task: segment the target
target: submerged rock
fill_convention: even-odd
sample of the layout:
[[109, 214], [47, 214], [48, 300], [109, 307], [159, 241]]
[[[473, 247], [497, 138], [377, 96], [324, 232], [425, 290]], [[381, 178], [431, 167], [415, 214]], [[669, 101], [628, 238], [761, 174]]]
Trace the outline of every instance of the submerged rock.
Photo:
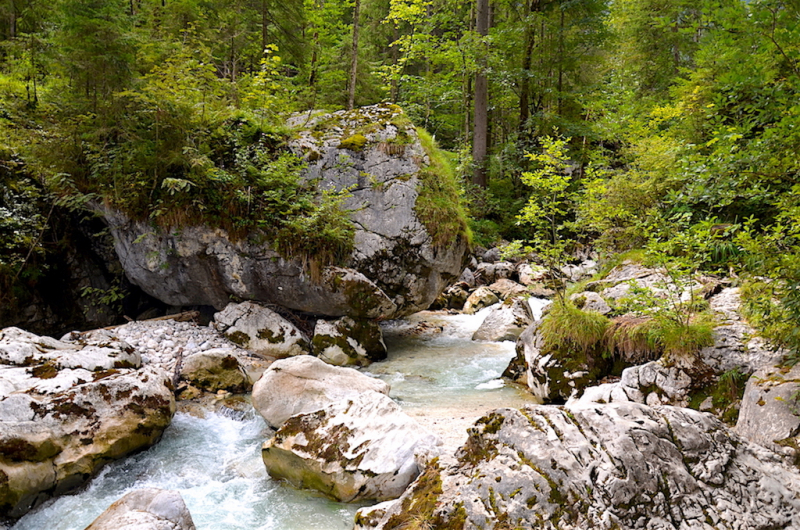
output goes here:
[[376, 361], [387, 359], [387, 349], [384, 343], [380, 327], [375, 321], [356, 321], [349, 317], [344, 317], [335, 321], [318, 320], [315, 329], [312, 344], [313, 354], [329, 364], [340, 366], [366, 366]]
[[332, 366], [310, 355], [304, 355], [277, 361], [271, 365], [253, 387], [252, 400], [254, 407], [270, 425], [277, 428], [292, 416], [316, 411], [332, 403], [345, 399], [354, 399], [358, 394], [368, 391], [374, 391], [385, 394], [389, 393], [389, 385], [382, 381], [365, 375], [352, 368]]
[[441, 444], [438, 438], [423, 428], [407, 415], [388, 396], [375, 392], [365, 392], [354, 398], [336, 402], [319, 411], [292, 417], [277, 432], [274, 438], [264, 444], [261, 455], [272, 478], [285, 479], [298, 487], [315, 489], [339, 501], [387, 500], [399, 497], [428, 461], [438, 454], [437, 446]]
[[100, 346], [84, 345], [40, 337], [12, 328], [0, 331], [0, 512], [12, 517], [19, 517], [49, 497], [66, 493], [84, 484], [106, 463], [154, 444], [171, 421], [175, 408], [170, 375], [155, 366], [140, 367], [140, 360], [133, 348], [119, 341]]
[[182, 497], [179, 492], [149, 488], [130, 492], [115, 502], [84, 530], [195, 530], [195, 525]]
[[242, 347], [260, 355], [279, 358], [310, 353], [310, 342], [297, 327], [273, 311], [253, 302], [245, 302], [239, 304], [229, 303], [223, 311], [215, 314], [214, 319], [216, 329], [225, 335], [228, 339]]
[[698, 528], [762, 530], [800, 528], [800, 472], [782, 463], [774, 453], [740, 439], [712, 416], [687, 409], [648, 406], [628, 403], [571, 408], [531, 406], [519, 410], [499, 409], [482, 418], [470, 431], [469, 440], [459, 452], [460, 465], [443, 470], [430, 466], [399, 500], [358, 512], [356, 529], [395, 529], [414, 521], [424, 520], [434, 528], [614, 529], [688, 530]]
[[[154, 228], [151, 223], [134, 220], [120, 212], [98, 206], [114, 237], [116, 250], [128, 279], [149, 294], [170, 305], [210, 305], [222, 310], [232, 297], [269, 303], [317, 315], [362, 318], [395, 318], [427, 308], [447, 285], [461, 275], [467, 250], [466, 224], [457, 221], [450, 232], [422, 220], [418, 200], [427, 190], [423, 185], [429, 160], [412, 125], [402, 119], [402, 111], [391, 104], [311, 117], [290, 142], [289, 148], [309, 162], [302, 179], [318, 183], [319, 190], [351, 190], [342, 207], [348, 211], [355, 231], [353, 252], [338, 266], [324, 266], [318, 276], [309, 274], [302, 257], [280, 256], [265, 234], [255, 231], [237, 239], [222, 229], [205, 226]], [[435, 197], [435, 200], [456, 201], [456, 197]]]

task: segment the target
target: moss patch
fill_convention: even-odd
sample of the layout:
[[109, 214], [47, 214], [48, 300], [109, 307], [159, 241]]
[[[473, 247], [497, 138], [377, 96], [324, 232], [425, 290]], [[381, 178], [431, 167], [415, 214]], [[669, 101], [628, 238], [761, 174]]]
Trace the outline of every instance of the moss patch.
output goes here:
[[364, 135], [360, 134], [355, 134], [341, 141], [338, 147], [340, 149], [347, 149], [351, 151], [358, 152], [363, 150], [367, 143], [367, 139]]
[[416, 128], [422, 146], [428, 156], [430, 163], [419, 171], [420, 185], [415, 210], [419, 218], [432, 238], [436, 248], [448, 248], [461, 240], [471, 244], [471, 233], [468, 227], [466, 211], [464, 206], [461, 192], [452, 165], [445, 152], [439, 149], [433, 137], [423, 129]]

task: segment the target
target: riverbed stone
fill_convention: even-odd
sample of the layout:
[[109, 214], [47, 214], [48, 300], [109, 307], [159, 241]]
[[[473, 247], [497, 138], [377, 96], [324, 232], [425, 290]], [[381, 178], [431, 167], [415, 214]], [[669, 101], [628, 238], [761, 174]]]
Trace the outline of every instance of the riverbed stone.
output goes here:
[[382, 360], [387, 357], [387, 351], [379, 324], [373, 321], [363, 320], [356, 321], [348, 316], [334, 321], [318, 320], [316, 324], [312, 341], [312, 353], [327, 363], [339, 366], [367, 366], [373, 362]]
[[[322, 191], [349, 191], [341, 206], [352, 223], [354, 235], [352, 252], [337, 265], [319, 264], [319, 275], [303, 256], [290, 256], [279, 253], [267, 233], [257, 230], [235, 237], [222, 229], [209, 226], [153, 227], [149, 221], [138, 221], [101, 203], [94, 204], [109, 226], [120, 261], [129, 280], [149, 294], [171, 306], [210, 305], [221, 311], [232, 298], [268, 303], [319, 316], [366, 318], [398, 318], [427, 308], [446, 286], [458, 278], [465, 264], [468, 244], [465, 224], [454, 229], [451, 237], [435, 233], [437, 226], [425, 226], [417, 211], [417, 201], [423, 189], [424, 174], [430, 162], [413, 126], [396, 105], [384, 104], [295, 120], [300, 128], [293, 133], [287, 148], [308, 163], [300, 178]], [[440, 199], [457, 201], [455, 196]]]
[[488, 286], [490, 290], [496, 293], [501, 300], [505, 300], [512, 297], [518, 297], [529, 294], [527, 288], [520, 284], [509, 279], [500, 279]]
[[293, 324], [270, 309], [253, 302], [244, 302], [239, 304], [232, 303], [227, 305], [224, 310], [214, 315], [215, 328], [233, 342], [246, 349], [263, 356], [279, 358], [310, 353], [309, 339]]
[[195, 526], [190, 513], [180, 493], [176, 491], [149, 488], [131, 491], [115, 502], [84, 530], [195, 530]]
[[467, 299], [463, 307], [463, 312], [467, 314], [473, 314], [479, 310], [495, 304], [499, 302], [499, 298], [492, 290], [485, 286], [481, 286], [471, 293]]
[[533, 323], [533, 316], [529, 305], [526, 300], [518, 299], [510, 299], [495, 305], [472, 336], [472, 340], [496, 341], [497, 342], [509, 340], [515, 341], [529, 325]]
[[234, 393], [243, 393], [252, 389], [252, 382], [236, 349], [218, 348], [195, 353], [182, 359], [181, 376], [193, 386], [211, 392], [222, 390]]
[[287, 480], [298, 487], [315, 489], [339, 501], [346, 502], [393, 499], [399, 497], [428, 461], [437, 456], [440, 440], [403, 412], [398, 405], [385, 395], [377, 392], [365, 392], [351, 399], [341, 400], [318, 411], [290, 418], [262, 448], [262, 455], [270, 475], [274, 478]]
[[355, 517], [357, 530], [398, 528], [422, 519], [434, 528], [493, 529], [497, 528], [578, 529], [603, 528], [669, 530], [711, 529], [738, 530], [800, 529], [800, 472], [782, 461], [776, 454], [737, 436], [711, 415], [681, 408], [624, 403], [567, 408], [547, 406], [527, 406], [522, 409], [499, 409], [479, 420], [469, 432], [469, 439], [457, 455], [461, 465], [445, 468], [431, 465], [401, 498], [376, 510], [364, 509]]
[[118, 341], [101, 346], [76, 344], [33, 335], [13, 328], [0, 331], [0, 483], [0, 512], [17, 518], [51, 496], [67, 493], [86, 483], [104, 464], [150, 446], [159, 440], [163, 431], [170, 423], [175, 410], [171, 376], [156, 366], [139, 367], [138, 357], [130, 346]]
[[355, 397], [359, 394], [368, 391], [374, 391], [389, 395], [389, 385], [383, 381], [363, 374], [352, 368], [332, 366], [313, 356], [304, 355], [277, 361], [271, 365], [254, 385], [252, 395], [253, 406], [271, 426], [277, 428], [292, 416], [316, 411], [334, 402]]
[[519, 283], [525, 286], [528, 286], [543, 282], [549, 278], [548, 269], [540, 265], [532, 264], [526, 262], [522, 262], [517, 267], [517, 271], [519, 279]]

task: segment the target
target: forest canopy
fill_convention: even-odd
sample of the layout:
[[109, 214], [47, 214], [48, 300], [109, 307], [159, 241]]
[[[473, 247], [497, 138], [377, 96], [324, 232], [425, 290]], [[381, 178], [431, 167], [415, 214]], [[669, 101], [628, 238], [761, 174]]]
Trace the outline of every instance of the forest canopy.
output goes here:
[[565, 263], [582, 247], [608, 255], [640, 248], [674, 261], [682, 269], [736, 276], [746, 289], [752, 318], [768, 336], [796, 349], [800, 342], [800, 167], [800, 4], [794, 0], [303, 0], [3, 0], [0, 4], [0, 182], [0, 263], [6, 287], [15, 281], [35, 281], [37, 257], [47, 252], [48, 198], [63, 208], [79, 209], [83, 202], [97, 198], [158, 223], [218, 222], [233, 231], [253, 228], [252, 201], [244, 192], [258, 186], [280, 208], [314, 209], [314, 198], [294, 178], [301, 163], [280, 150], [291, 133], [283, 124], [291, 111], [342, 108], [384, 102], [398, 104], [415, 124], [426, 129], [450, 155], [468, 204], [476, 245], [514, 241], [509, 250], [557, 253]]

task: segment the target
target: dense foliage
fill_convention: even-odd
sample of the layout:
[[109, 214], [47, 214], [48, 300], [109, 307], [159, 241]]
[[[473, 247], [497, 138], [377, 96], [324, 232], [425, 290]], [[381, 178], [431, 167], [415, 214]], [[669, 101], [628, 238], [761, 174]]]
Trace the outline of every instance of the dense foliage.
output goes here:
[[[353, 96], [356, 106], [388, 100], [403, 107], [416, 125], [426, 128], [451, 155], [431, 164], [457, 168], [461, 190], [428, 178], [429, 188], [467, 197], [476, 242], [487, 245], [503, 239], [519, 241], [510, 251], [532, 247], [553, 267], [586, 245], [608, 254], [643, 247], [683, 270], [736, 274], [746, 283], [752, 320], [778, 342], [800, 352], [800, 247], [798, 243], [800, 172], [800, 6], [787, 0], [618, 0], [492, 0], [488, 34], [477, 31], [476, 18], [482, 4], [449, 0], [312, 0], [282, 3], [271, 0], [8, 0], [0, 4], [0, 114], [3, 191], [0, 195], [0, 265], [7, 276], [24, 277], [42, 250], [38, 241], [54, 199], [67, 208], [103, 202], [163, 225], [209, 221], [241, 234], [257, 226], [271, 232], [285, 253], [326, 254], [331, 260], [347, 251], [347, 229], [339, 210], [340, 196], [317, 196], [296, 178], [303, 164], [285, 153], [285, 114], [294, 110], [344, 107]], [[488, 159], [472, 161], [473, 117], [488, 114]], [[460, 206], [422, 202], [419, 213], [447, 231]], [[488, 106], [474, 99], [477, 79], [488, 81]], [[470, 184], [475, 164], [487, 170], [486, 187]]]

